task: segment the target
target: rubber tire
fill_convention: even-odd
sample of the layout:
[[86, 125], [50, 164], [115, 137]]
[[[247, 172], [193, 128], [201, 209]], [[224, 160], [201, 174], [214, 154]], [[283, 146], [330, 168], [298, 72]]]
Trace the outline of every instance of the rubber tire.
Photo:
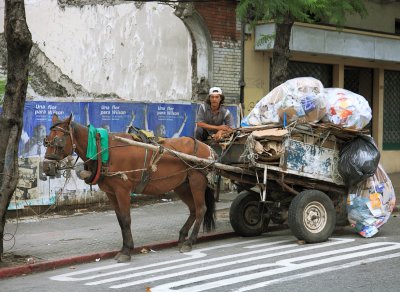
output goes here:
[[[230, 208], [230, 212], [229, 216], [231, 225], [233, 229], [238, 235], [246, 237], [258, 236], [264, 232], [269, 223], [268, 216], [262, 220], [262, 214], [260, 213], [259, 206], [260, 198], [258, 194], [253, 192], [247, 191], [242, 191], [233, 201]], [[251, 214], [251, 218], [247, 217]]]
[[[294, 197], [289, 207], [288, 224], [292, 232], [299, 240], [303, 240], [308, 243], [317, 243], [327, 241], [334, 231], [336, 223], [336, 212], [332, 200], [323, 192], [316, 190], [306, 190]], [[307, 211], [310, 211], [310, 207], [314, 211], [320, 212], [319, 213], [324, 216], [317, 216], [317, 219], [323, 219], [316, 222], [317, 223], [316, 230], [312, 230], [314, 226], [312, 226], [306, 222], [307, 216]]]

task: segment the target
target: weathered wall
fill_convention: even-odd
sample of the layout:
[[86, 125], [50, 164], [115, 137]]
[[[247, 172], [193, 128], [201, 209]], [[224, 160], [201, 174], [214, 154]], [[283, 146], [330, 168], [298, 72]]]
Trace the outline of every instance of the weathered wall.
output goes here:
[[[136, 6], [133, 2], [121, 3], [111, 6], [104, 5], [70, 6], [60, 7], [56, 0], [25, 0], [27, 21], [34, 41], [41, 52], [50, 60], [51, 66], [45, 68], [50, 76], [58, 71], [70, 79], [71, 83], [81, 88], [80, 94], [91, 93], [97, 96], [103, 94], [117, 96], [124, 99], [139, 101], [155, 101], [190, 100], [192, 96], [191, 73], [191, 40], [188, 32], [182, 21], [174, 15], [171, 7], [154, 3], [148, 3]], [[4, 12], [4, 3], [0, 3], [1, 16]], [[3, 17], [0, 16], [0, 29], [3, 30]]]

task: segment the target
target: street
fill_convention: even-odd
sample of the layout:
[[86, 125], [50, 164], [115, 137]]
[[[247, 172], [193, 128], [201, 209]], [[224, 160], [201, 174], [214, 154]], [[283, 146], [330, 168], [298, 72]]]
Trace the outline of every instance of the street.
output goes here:
[[397, 274], [397, 268], [400, 263], [400, 234], [398, 227], [400, 219], [395, 214], [382, 228], [375, 238], [365, 239], [354, 233], [349, 227], [337, 229], [329, 241], [317, 244], [300, 244], [289, 230], [276, 231], [252, 238], [235, 237], [227, 239], [199, 243], [191, 253], [182, 254], [175, 248], [154, 251], [150, 250], [134, 256], [130, 264], [116, 264], [114, 260], [105, 260], [59, 269], [53, 271], [2, 280], [1, 287], [3, 291], [107, 291], [112, 290], [129, 291], [298, 291], [396, 291], [400, 286], [400, 280]]

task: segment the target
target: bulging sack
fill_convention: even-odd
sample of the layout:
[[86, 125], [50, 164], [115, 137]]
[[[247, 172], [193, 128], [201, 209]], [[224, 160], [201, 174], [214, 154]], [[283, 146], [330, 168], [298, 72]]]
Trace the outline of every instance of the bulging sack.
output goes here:
[[325, 88], [324, 91], [327, 98], [327, 103], [326, 116], [323, 117], [322, 121], [328, 122], [348, 128], [361, 129], [365, 127], [372, 119], [372, 112], [367, 100], [363, 96], [342, 88]]
[[371, 237], [375, 235], [380, 227], [387, 222], [394, 209], [396, 198], [393, 186], [388, 176], [380, 164], [373, 176], [364, 180], [354, 187], [349, 189], [347, 204], [348, 219], [350, 223], [354, 228], [357, 233], [364, 237]]
[[319, 80], [312, 77], [300, 77], [288, 80], [275, 88], [259, 101], [250, 113], [242, 121], [241, 126], [254, 126], [273, 123], [298, 121], [301, 122], [319, 122], [326, 113], [326, 99], [323, 90], [323, 85]]
[[364, 135], [361, 135], [344, 144], [340, 150], [339, 154], [338, 171], [347, 187], [351, 187], [357, 184], [363, 180], [374, 175], [379, 163], [380, 157], [380, 153], [372, 137]]

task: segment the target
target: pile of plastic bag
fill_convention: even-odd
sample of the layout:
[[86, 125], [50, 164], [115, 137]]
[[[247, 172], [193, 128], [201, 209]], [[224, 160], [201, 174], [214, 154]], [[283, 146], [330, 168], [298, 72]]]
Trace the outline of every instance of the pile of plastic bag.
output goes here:
[[249, 115], [242, 120], [241, 126], [255, 126], [264, 124], [284, 122], [291, 122], [297, 120], [304, 122], [318, 122], [326, 113], [326, 99], [323, 93], [324, 87], [320, 81], [311, 77], [299, 77], [287, 81], [275, 88], [259, 101]]
[[381, 165], [378, 165], [375, 174], [371, 177], [361, 182], [357, 185], [349, 190], [347, 205], [348, 219], [350, 223], [361, 236], [366, 237], [371, 237], [378, 233], [378, 229], [387, 222], [395, 206], [395, 201], [396, 199], [394, 189], [389, 177], [383, 169]]
[[275, 88], [259, 101], [248, 115], [241, 122], [241, 127], [252, 126], [256, 126], [273, 123], [281, 123], [286, 124], [297, 120], [299, 123], [310, 122], [316, 123], [320, 121], [329, 122], [346, 128], [363, 129], [372, 119], [371, 109], [366, 99], [362, 96], [345, 89], [337, 88], [324, 88], [322, 84], [319, 80], [312, 77], [300, 77], [288, 80]]

